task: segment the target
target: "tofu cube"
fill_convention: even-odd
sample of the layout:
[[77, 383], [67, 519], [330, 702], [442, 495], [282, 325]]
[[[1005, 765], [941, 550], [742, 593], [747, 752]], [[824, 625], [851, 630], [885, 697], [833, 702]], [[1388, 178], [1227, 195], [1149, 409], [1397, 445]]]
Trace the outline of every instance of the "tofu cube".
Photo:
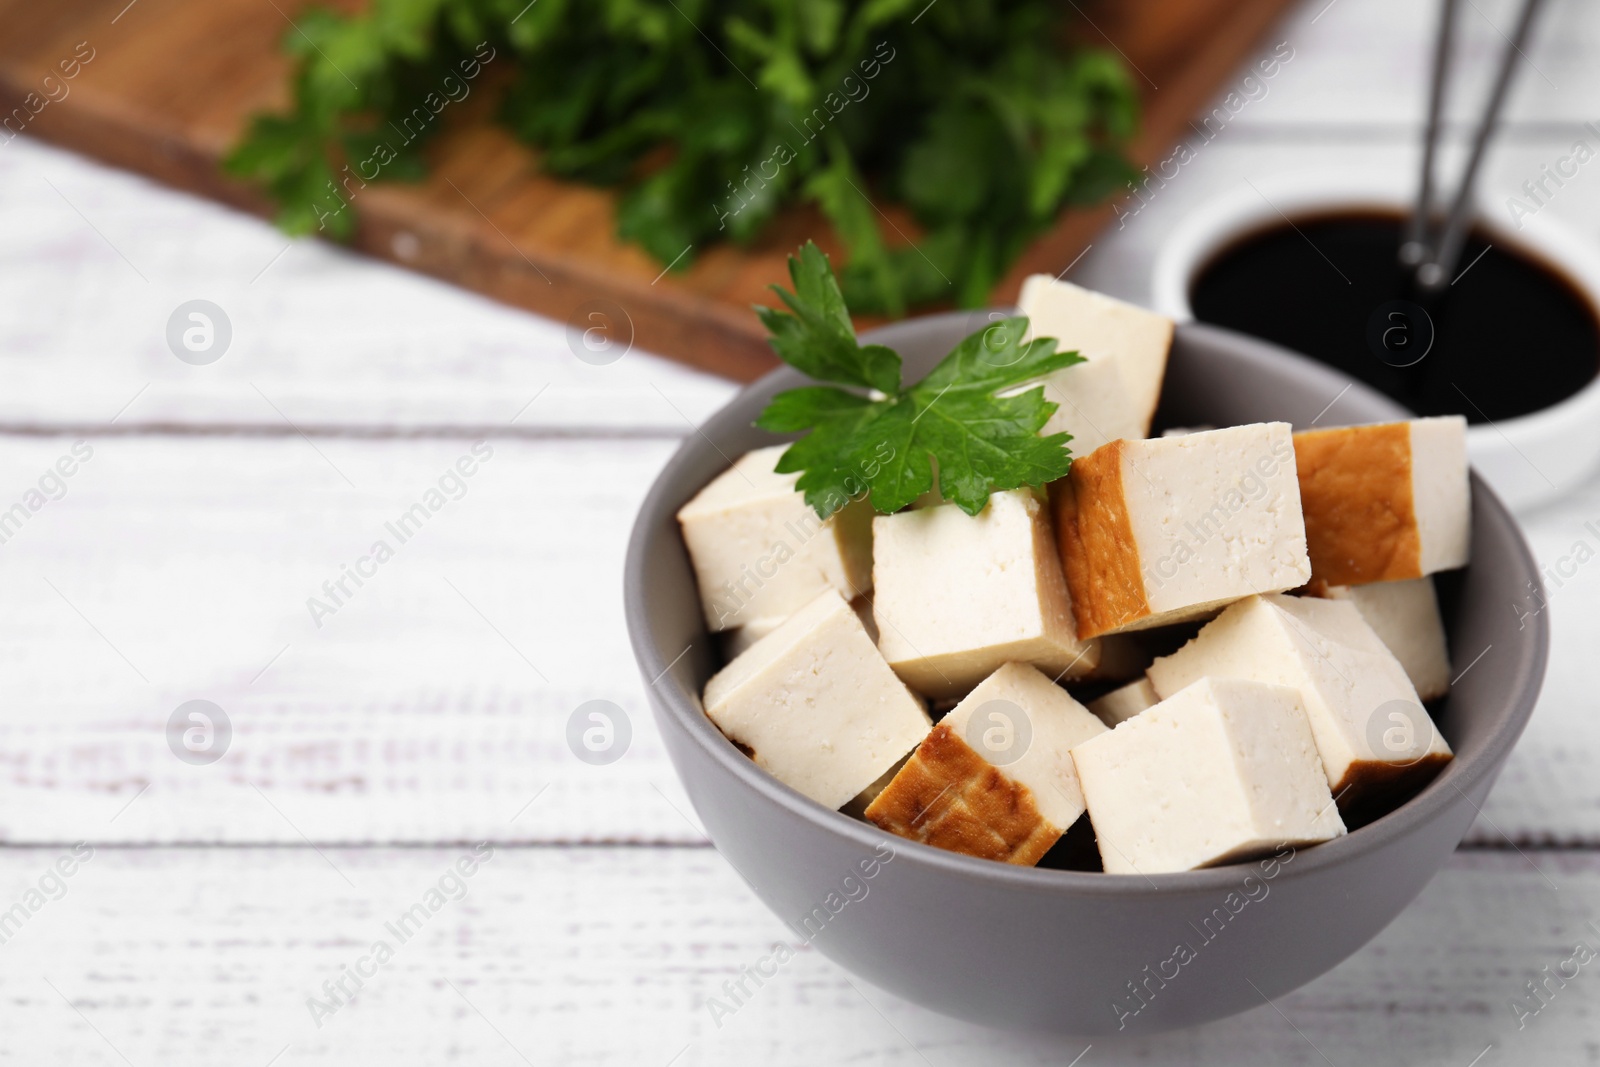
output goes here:
[[1147, 874], [1188, 870], [1236, 861], [1287, 846], [1301, 847], [1339, 837], [1347, 832], [1331, 795], [1299, 693], [1292, 688], [1236, 679], [1210, 678], [1200, 680], [1108, 732], [1081, 744], [1072, 753], [1106, 872]]
[[1310, 431], [1295, 434], [1294, 443], [1313, 576], [1330, 585], [1350, 585], [1415, 578], [1467, 565], [1470, 545], [1470, 503], [1465, 418], [1453, 416], [1374, 425]]
[[1115, 359], [1099, 359], [1065, 368], [1043, 378], [1045, 399], [1058, 405], [1040, 432], [1044, 437], [1064, 431], [1071, 435], [1070, 449], [1074, 455], [1084, 455], [1115, 439], [1141, 439], [1147, 437], [1153, 410], [1148, 408], [1127, 384], [1123, 365]]
[[1249, 598], [1228, 608], [1177, 653], [1156, 660], [1147, 673], [1158, 694], [1166, 699], [1204, 677], [1242, 678], [1294, 687], [1301, 693], [1329, 785], [1344, 811], [1361, 802], [1432, 776], [1453, 754], [1428, 715], [1403, 668], [1351, 602], [1276, 595]]
[[1430, 701], [1447, 695], [1451, 682], [1451, 669], [1445, 632], [1432, 577], [1423, 577], [1404, 581], [1378, 582], [1355, 586], [1327, 586], [1313, 581], [1310, 590], [1314, 596], [1351, 602], [1384, 644], [1400, 663], [1422, 700]]
[[1055, 678], [1074, 678], [1090, 672], [1098, 661], [1098, 645], [1078, 640], [1068, 593], [1045, 505], [1034, 492], [1024, 489], [994, 493], [978, 516], [969, 516], [952, 503], [874, 518], [874, 611], [882, 653], [897, 673], [917, 691], [934, 698], [959, 698], [1008, 660], [1034, 664]]
[[758, 641], [778, 628], [787, 618], [763, 617], [749, 620], [738, 626], [722, 631], [718, 636], [725, 661], [731, 661], [754, 645]]
[[[1148, 310], [1042, 274], [1026, 278], [1019, 296], [1019, 312], [1029, 318], [1029, 338], [1055, 337], [1060, 351], [1076, 350], [1091, 364], [1109, 362], [1116, 364], [1140, 431], [1129, 436], [1145, 438], [1158, 402], [1174, 329], [1172, 320]], [[1085, 368], [1081, 365], [1060, 370], [1046, 379], [1070, 394], [1072, 376]], [[1085, 408], [1083, 413], [1099, 421], [1099, 412]], [[1047, 399], [1060, 400], [1047, 388]]]
[[[725, 661], [730, 661], [776, 629], [786, 620], [787, 616], [780, 618], [762, 618], [752, 619], [735, 628], [723, 631], [718, 635]], [[851, 601], [852, 608], [861, 619], [872, 639], [876, 642], [876, 628], [871, 613], [870, 597], [863, 596]]]
[[1161, 700], [1148, 677], [1141, 677], [1088, 703], [1087, 708], [1108, 727], [1114, 727], [1157, 704]]
[[1106, 727], [1066, 692], [1032, 666], [1008, 662], [984, 680], [937, 725], [895, 777], [866, 809], [866, 819], [901, 837], [972, 856], [1027, 866], [1035, 865], [1085, 810], [1070, 751], [1076, 745], [1106, 731]]
[[837, 809], [869, 787], [925, 737], [932, 723], [921, 700], [908, 690], [883, 659], [853, 608], [836, 592], [826, 591], [708, 680], [702, 697], [706, 714], [720, 730], [776, 778], [826, 807]]
[[1201, 618], [1244, 596], [1301, 586], [1311, 577], [1290, 428], [1287, 423], [1263, 423], [1142, 441], [1117, 441], [1073, 462], [1069, 476], [1051, 485], [1060, 549], [1076, 614], [1078, 636], [1085, 638]]
[[775, 473], [774, 467], [787, 446], [779, 445], [747, 452], [680, 509], [677, 515], [696, 575], [708, 630], [719, 632], [764, 620], [783, 620], [830, 588], [850, 599], [871, 589], [871, 505], [865, 498], [848, 504], [823, 522], [794, 487], [799, 475]]

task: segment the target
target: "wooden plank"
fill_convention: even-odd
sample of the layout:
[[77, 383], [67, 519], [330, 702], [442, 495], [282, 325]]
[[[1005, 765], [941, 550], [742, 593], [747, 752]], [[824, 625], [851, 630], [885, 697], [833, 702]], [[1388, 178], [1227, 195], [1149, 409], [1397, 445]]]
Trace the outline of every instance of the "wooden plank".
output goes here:
[[[199, 427], [318, 432], [374, 429], [501, 428], [515, 416], [518, 430], [537, 433], [594, 432], [681, 436], [734, 393], [728, 382], [648, 355], [641, 345], [594, 354], [569, 340], [566, 324], [502, 306], [468, 292], [314, 241], [292, 241], [257, 220], [23, 138], [0, 150], [0, 307], [0, 424], [12, 427], [104, 427], [115, 415], [119, 428]], [[232, 323], [232, 342], [217, 362], [197, 367], [176, 359], [165, 336], [168, 320], [182, 303], [199, 298], [217, 304]]]
[[[8, 840], [284, 841], [566, 840], [601, 839], [699, 840], [648, 717], [624, 630], [618, 574], [633, 511], [672, 442], [492, 441], [493, 453], [438, 512], [396, 527], [472, 451], [469, 439], [403, 441], [118, 437], [96, 440], [59, 499], [0, 530], [0, 646], [9, 649], [0, 683], [0, 838]], [[566, 746], [566, 721], [579, 705], [594, 699], [616, 702], [633, 723], [632, 749], [611, 767], [586, 766]], [[179, 761], [164, 729], [179, 705], [198, 698], [220, 705], [235, 731], [221, 761], [205, 767]], [[0, 449], [4, 510], [9, 510], [72, 446], [67, 438], [12, 438]], [[373, 572], [360, 587], [345, 577], [347, 566]], [[394, 554], [380, 563], [379, 540]]]
[[1524, 530], [1546, 586], [1547, 609], [1531, 594], [1523, 605], [1506, 605], [1507, 613], [1548, 611], [1552, 630], [1550, 667], [1541, 701], [1517, 749], [1512, 755], [1474, 833], [1474, 840], [1503, 841], [1507, 837], [1538, 843], [1600, 842], [1600, 795], [1590, 797], [1588, 788], [1571, 784], [1593, 776], [1588, 769], [1600, 755], [1600, 729], [1594, 729], [1593, 693], [1600, 684], [1600, 664], [1595, 663], [1594, 650], [1600, 646], [1600, 566], [1593, 561], [1600, 552], [1600, 479], [1592, 479], [1581, 488], [1524, 520]]
[[[315, 242], [291, 243], [253, 219], [21, 139], [0, 152], [0, 226], [9, 237], [0, 255], [0, 428], [102, 425], [137, 396], [116, 421], [121, 428], [248, 427], [282, 432], [287, 418], [306, 431], [483, 429], [502, 426], [536, 393], [540, 398], [516, 420], [517, 429], [535, 433], [610, 432], [681, 435], [734, 395], [727, 382], [650, 357], [640, 345], [612, 365], [587, 365], [572, 353], [564, 326]], [[1073, 271], [1075, 281], [1146, 303], [1156, 254], [1174, 227], [1212, 198], [1286, 171], [1410, 172], [1414, 148], [1400, 141], [1351, 142], [1340, 133], [1309, 133], [1292, 141], [1262, 140], [1261, 129], [1230, 128], [1197, 150], [1193, 160], [1116, 225]], [[221, 305], [234, 322], [234, 345], [221, 360], [203, 368], [178, 362], [164, 340], [165, 322], [179, 304], [199, 296]], [[1489, 211], [1510, 222], [1504, 201], [1571, 142], [1567, 135], [1536, 131], [1502, 140], [1487, 162], [1482, 195]], [[1586, 170], [1544, 210], [1583, 232], [1600, 228], [1600, 199], [1588, 191], [1599, 178]], [[118, 248], [152, 281], [146, 283], [119, 255]]]
[[[1417, 140], [1426, 113], [1429, 69], [1439, 5], [1435, 3], [1390, 3], [1380, 0], [1313, 0], [1296, 6], [1270, 34], [1294, 49], [1294, 58], [1237, 117], [1237, 124], [1293, 134], [1308, 129], [1342, 129], [1368, 137], [1375, 127], [1407, 143]], [[1600, 87], [1600, 72], [1591, 59], [1600, 45], [1600, 11], [1580, 0], [1559, 0], [1546, 4], [1520, 60], [1505, 113], [1507, 128], [1560, 126], [1575, 132], [1596, 117], [1591, 103]], [[1483, 100], [1521, 5], [1515, 0], [1476, 0], [1461, 10], [1452, 87], [1447, 98], [1446, 120], [1462, 134], [1480, 118]]]
[[[750, 250], [716, 248], [683, 274], [660, 279], [660, 264], [614, 235], [611, 193], [554, 182], [538, 173], [535, 157], [478, 114], [464, 123], [450, 123], [430, 152], [437, 165], [422, 186], [378, 185], [362, 190], [356, 248], [563, 320], [586, 301], [602, 296], [625, 306], [640, 336], [651, 349], [736, 379], [752, 379], [774, 362], [745, 307], [784, 275], [784, 258], [798, 238], [813, 234], [827, 247], [837, 246], [813, 211], [798, 211]], [[27, 105], [15, 128], [257, 213], [268, 209], [259, 193], [222, 177], [216, 165], [253, 112], [283, 102], [285, 63], [276, 46], [302, 2], [264, 5], [252, 0], [144, 0], [124, 11], [124, 0], [71, 0], [42, 15], [22, 0], [0, 3], [0, 114]], [[1094, 5], [1110, 36], [1142, 71], [1152, 72], [1151, 104], [1135, 155], [1150, 161], [1184, 129], [1189, 115], [1249, 51], [1256, 37], [1284, 8], [1287, 0], [1144, 0], [1136, 5]], [[1075, 254], [1106, 216], [1100, 213], [1065, 219], [1034, 256], [1040, 263]], [[86, 40], [94, 53], [59, 104], [28, 105], [28, 98]], [[1190, 28], [1180, 37], [1137, 30], [1144, 22]], [[472, 179], [458, 191], [448, 184], [452, 173]], [[1000, 287], [1001, 300], [1014, 294], [1017, 275]]]
[[[839, 1062], [1066, 1064], [1091, 1042], [998, 1032], [936, 1016], [846, 975], [769, 914], [714, 852], [695, 849], [495, 850], [417, 931], [403, 943], [387, 929], [472, 849], [435, 850], [98, 850], [10, 937], [0, 958], [0, 994], [22, 1024], [8, 1030], [7, 1052], [28, 1063], [330, 1063], [814, 1064]], [[1360, 1064], [1577, 1063], [1583, 1059], [1600, 1022], [1600, 982], [1589, 963], [1519, 1029], [1511, 1004], [1527, 1000], [1526, 984], [1571, 959], [1574, 943], [1600, 940], [1590, 923], [1600, 909], [1600, 861], [1593, 854], [1535, 857], [1538, 871], [1514, 854], [1458, 854], [1416, 903], [1371, 944], [1314, 984], [1253, 1011], [1193, 1030], [1139, 1039], [1096, 1038], [1083, 1064]], [[797, 952], [734, 1016], [713, 1022], [706, 1001], [782, 942]], [[394, 953], [348, 1003], [316, 1024], [306, 1002], [381, 941]], [[0, 900], [8, 904], [35, 888], [63, 850], [0, 851]]]
[[[399, 440], [134, 436], [98, 438], [61, 499], [49, 502], [0, 543], [0, 646], [9, 650], [0, 679], [0, 841], [284, 842], [453, 841], [458, 839], [701, 841], [652, 724], [626, 641], [619, 583], [625, 539], [639, 501], [672, 442], [497, 440], [465, 490], [402, 544], [389, 527], [471, 448], [469, 439]], [[1600, 565], [1583, 568], [1551, 602], [1556, 645], [1545, 697], [1472, 839], [1600, 843], [1600, 785], [1585, 769], [1600, 760], [1600, 723], [1589, 710], [1598, 679], [1591, 651], [1600, 636]], [[170, 751], [163, 727], [179, 705], [198, 698], [221, 705], [236, 729], [230, 750], [213, 766], [188, 766]], [[565, 744], [566, 722], [581, 703], [611, 700], [631, 720], [632, 748], [610, 767], [581, 764]], [[72, 448], [71, 438], [0, 437], [0, 514]], [[1533, 539], [1539, 558], [1554, 564], [1600, 509], [1600, 485], [1539, 519]], [[323, 591], [383, 539], [395, 552], [341, 604]], [[311, 596], [338, 610], [312, 617]]]

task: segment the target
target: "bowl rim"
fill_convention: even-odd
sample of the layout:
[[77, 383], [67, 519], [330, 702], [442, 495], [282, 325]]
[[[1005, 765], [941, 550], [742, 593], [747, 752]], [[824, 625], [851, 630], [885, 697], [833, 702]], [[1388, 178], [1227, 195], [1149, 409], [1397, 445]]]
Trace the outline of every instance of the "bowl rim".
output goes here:
[[[679, 684], [666, 657], [651, 635], [645, 605], [651, 583], [644, 580], [653, 528], [682, 503], [668, 500], [668, 474], [698, 447], [696, 435], [689, 435], [663, 466], [642, 503], [630, 535], [624, 570], [624, 611], [634, 655], [657, 713], [670, 717], [704, 753], [746, 787], [822, 831], [831, 833], [868, 851], [885, 844], [916, 867], [927, 866], [947, 876], [1041, 894], [1108, 896], [1206, 893], [1234, 888], [1266, 857], [1192, 871], [1122, 874], [1024, 867], [966, 856], [902, 838], [815, 802], [772, 776], [735, 748], [703, 712], [699, 696]], [[1456, 803], [1452, 791], [1481, 811], [1468, 790], [1497, 773], [1532, 714], [1544, 678], [1549, 646], [1549, 616], [1542, 611], [1534, 617], [1534, 656], [1518, 670], [1517, 698], [1476, 752], [1453, 758], [1420, 793], [1385, 815], [1332, 841], [1296, 850], [1274, 879], [1313, 877], [1319, 871], [1369, 856], [1408, 837]], [[1259, 339], [1205, 324], [1180, 321], [1178, 332], [1216, 339], [1258, 358], [1290, 359], [1361, 391], [1368, 388], [1310, 359]], [[1488, 520], [1509, 528], [1513, 555], [1543, 587], [1536, 561], [1509, 510], [1475, 471], [1470, 474], [1475, 514], [1481, 505]], [[749, 404], [753, 395], [782, 383], [801, 384], [803, 375], [781, 366], [742, 389], [707, 421], [713, 421]], [[900, 329], [934, 320], [972, 319], [983, 312], [959, 311], [919, 317], [864, 333], [863, 342], [887, 343]]]

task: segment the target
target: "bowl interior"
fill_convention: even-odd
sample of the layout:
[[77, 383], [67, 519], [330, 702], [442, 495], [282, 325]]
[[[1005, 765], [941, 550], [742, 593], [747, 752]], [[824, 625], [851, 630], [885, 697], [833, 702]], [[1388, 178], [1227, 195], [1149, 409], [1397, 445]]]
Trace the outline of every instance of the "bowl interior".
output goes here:
[[[1303, 873], [1401, 836], [1420, 821], [1436, 816], [1482, 778], [1494, 776], [1527, 721], [1543, 675], [1548, 639], [1536, 565], [1511, 517], [1487, 487], [1473, 475], [1473, 563], [1439, 583], [1457, 681], [1436, 720], [1457, 756], [1417, 797], [1349, 835], [1311, 850], [1300, 863]], [[683, 730], [730, 774], [806, 819], [868, 846], [888, 838], [877, 828], [823, 808], [768, 776], [724, 738], [702, 711], [698, 693], [721, 662], [701, 618], [694, 578], [675, 520], [676, 510], [741, 453], [782, 439], [750, 425], [774, 393], [806, 383], [801, 374], [783, 367], [748, 387], [689, 438], [665, 467], [641, 510], [629, 549], [625, 585], [626, 608], [636, 656], [666, 729]], [[1201, 324], [1178, 325], [1156, 426], [1286, 421], [1300, 429], [1403, 418], [1407, 411], [1384, 396], [1270, 344]], [[1149, 892], [1176, 885], [1225, 884], [1228, 867], [1151, 878], [1009, 867], [893, 839], [915, 862], [963, 870], [971, 876], [1088, 891]], [[934, 315], [873, 331], [869, 340], [892, 346], [903, 355], [907, 381], [923, 376], [964, 336], [988, 323], [997, 311]]]

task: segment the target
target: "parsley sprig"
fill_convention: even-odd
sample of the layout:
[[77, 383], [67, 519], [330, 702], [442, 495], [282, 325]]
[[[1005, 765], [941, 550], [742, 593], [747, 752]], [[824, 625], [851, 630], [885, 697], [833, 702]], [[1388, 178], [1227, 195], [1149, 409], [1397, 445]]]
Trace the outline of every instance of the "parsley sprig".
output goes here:
[[810, 431], [783, 453], [776, 469], [782, 473], [802, 472], [797, 484], [807, 502], [823, 519], [866, 491], [877, 512], [897, 512], [934, 487], [969, 514], [978, 515], [993, 491], [1040, 485], [1066, 475], [1071, 461], [1066, 432], [1040, 437], [1040, 431], [1058, 405], [1044, 399], [1043, 386], [1020, 392], [1011, 391], [1084, 359], [1075, 352], [1060, 352], [1050, 337], [1024, 342], [1027, 318], [1008, 317], [966, 337], [922, 381], [903, 387], [900, 355], [884, 345], [859, 345], [846, 303], [826, 256], [810, 241], [788, 263], [794, 291], [772, 286], [788, 310], [757, 307], [774, 349], [785, 362], [813, 378], [837, 385], [805, 386], [776, 394], [755, 425], [779, 433]]

